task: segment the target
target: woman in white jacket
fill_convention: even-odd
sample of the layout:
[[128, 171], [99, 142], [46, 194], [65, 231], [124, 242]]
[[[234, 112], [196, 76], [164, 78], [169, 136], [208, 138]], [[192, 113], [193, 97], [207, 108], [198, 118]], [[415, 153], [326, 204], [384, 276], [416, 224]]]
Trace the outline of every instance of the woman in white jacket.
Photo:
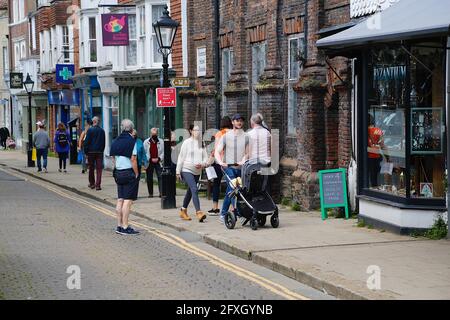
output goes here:
[[187, 213], [187, 208], [192, 198], [194, 205], [199, 222], [203, 222], [206, 217], [205, 213], [201, 211], [197, 185], [203, 168], [208, 167], [208, 157], [205, 149], [202, 144], [200, 127], [191, 125], [189, 129], [191, 137], [183, 141], [177, 162], [176, 173], [178, 179], [183, 181], [188, 185], [188, 189], [186, 193], [180, 213], [180, 217], [184, 220], [191, 220]]

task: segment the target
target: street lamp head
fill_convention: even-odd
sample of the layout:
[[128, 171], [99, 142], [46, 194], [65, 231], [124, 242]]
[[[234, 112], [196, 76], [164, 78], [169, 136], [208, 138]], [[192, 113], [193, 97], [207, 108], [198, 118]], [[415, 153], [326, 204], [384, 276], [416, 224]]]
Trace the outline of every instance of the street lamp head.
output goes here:
[[23, 83], [24, 86], [26, 91], [28, 94], [32, 93], [34, 85], [34, 81], [32, 81], [30, 76], [28, 72], [27, 75], [27, 77], [25, 81]]
[[164, 55], [170, 54], [179, 24], [180, 23], [170, 18], [167, 4], [164, 9], [163, 14], [157, 21], [153, 23], [153, 28], [154, 28], [159, 47], [160, 52]]

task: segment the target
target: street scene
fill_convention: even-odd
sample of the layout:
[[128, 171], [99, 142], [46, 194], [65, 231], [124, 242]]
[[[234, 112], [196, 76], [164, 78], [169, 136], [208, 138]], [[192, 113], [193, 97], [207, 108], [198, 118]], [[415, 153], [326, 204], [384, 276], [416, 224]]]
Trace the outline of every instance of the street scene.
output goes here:
[[[279, 301], [388, 300], [450, 300], [450, 247], [448, 226], [450, 134], [447, 128], [450, 123], [450, 0], [229, 0], [225, 1], [181, 0], [37, 0], [0, 0], [0, 217], [4, 227], [0, 233], [0, 300], [168, 300], [176, 304], [176, 315], [214, 316], [219, 310], [209, 308], [206, 301], [255, 301], [255, 305], [227, 305], [222, 314], [272, 315]], [[185, 301], [206, 303], [192, 309]]]

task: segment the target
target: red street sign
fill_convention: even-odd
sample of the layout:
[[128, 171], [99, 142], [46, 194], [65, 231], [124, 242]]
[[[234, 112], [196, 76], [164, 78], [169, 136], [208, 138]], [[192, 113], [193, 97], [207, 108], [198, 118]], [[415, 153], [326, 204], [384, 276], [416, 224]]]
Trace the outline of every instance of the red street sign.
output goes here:
[[176, 107], [176, 88], [157, 88], [156, 91], [156, 103], [157, 107]]

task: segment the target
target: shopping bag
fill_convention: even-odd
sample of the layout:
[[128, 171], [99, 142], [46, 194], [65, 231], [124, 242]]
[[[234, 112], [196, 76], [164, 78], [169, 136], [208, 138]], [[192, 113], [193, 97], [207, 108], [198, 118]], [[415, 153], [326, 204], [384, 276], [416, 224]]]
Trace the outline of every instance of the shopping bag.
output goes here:
[[205, 168], [205, 170], [207, 175], [207, 179], [210, 180], [212, 180], [217, 178], [217, 175], [214, 167], [212, 166]]
[[77, 155], [77, 164], [81, 164], [83, 159], [83, 155], [81, 151], [79, 151]]
[[392, 175], [393, 169], [393, 164], [392, 162], [388, 162], [384, 160], [381, 163], [380, 175], [381, 174], [385, 174]]
[[33, 148], [32, 151], [32, 158], [31, 160], [33, 161], [37, 161], [37, 157], [36, 148]]

